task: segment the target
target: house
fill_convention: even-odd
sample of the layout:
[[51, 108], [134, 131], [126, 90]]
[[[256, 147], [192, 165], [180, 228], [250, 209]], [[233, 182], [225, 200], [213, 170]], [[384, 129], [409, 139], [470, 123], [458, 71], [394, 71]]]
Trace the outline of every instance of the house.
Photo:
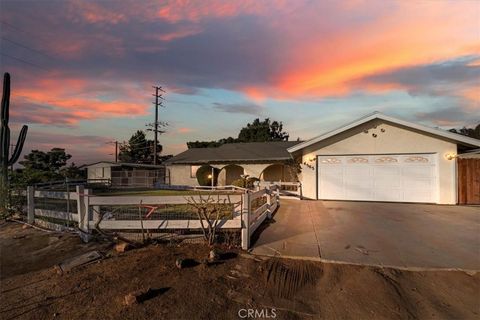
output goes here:
[[[300, 181], [304, 198], [314, 199], [435, 203], [442, 204], [454, 204], [458, 203], [457, 156], [480, 147], [480, 140], [402, 120], [376, 112], [306, 141], [225, 144], [217, 148], [190, 149], [166, 161], [172, 184], [189, 185], [197, 185], [196, 172], [201, 166], [209, 166], [220, 169], [218, 185], [227, 185], [244, 174], [258, 178], [262, 181]], [[475, 168], [475, 172], [469, 171], [468, 175], [480, 176], [480, 172]], [[302, 169], [298, 173], [296, 167]]]
[[278, 142], [263, 142], [241, 143], [224, 144], [219, 147], [207, 148], [195, 148], [189, 149], [165, 161], [172, 185], [188, 185], [195, 186], [199, 184], [196, 175], [197, 171], [200, 167], [205, 166], [218, 170], [217, 185], [231, 185], [233, 181], [237, 180], [246, 175], [260, 179], [262, 181], [297, 181], [296, 173], [292, 169], [291, 165], [292, 159], [290, 154], [287, 149], [300, 143], [300, 141], [282, 141]]
[[131, 163], [119, 163], [106, 161], [102, 161], [83, 166], [87, 171], [87, 181], [90, 183], [103, 183], [108, 184], [114, 187], [153, 187], [156, 183], [164, 184], [166, 179], [165, 174], [165, 167], [162, 165], [155, 165]]
[[[402, 120], [379, 113], [373, 113], [336, 129], [318, 136], [289, 148], [288, 152], [302, 163], [302, 171], [299, 177], [304, 196], [313, 199], [380, 201], [436, 203], [441, 204], [457, 204], [457, 172], [456, 159], [458, 154], [480, 147], [480, 140]], [[475, 175], [480, 176], [478, 170]]]

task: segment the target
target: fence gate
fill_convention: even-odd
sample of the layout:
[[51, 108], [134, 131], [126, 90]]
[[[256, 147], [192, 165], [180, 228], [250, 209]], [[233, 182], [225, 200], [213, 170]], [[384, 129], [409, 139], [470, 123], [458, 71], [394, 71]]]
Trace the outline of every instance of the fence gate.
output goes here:
[[475, 158], [463, 159], [459, 158], [457, 163], [458, 165], [458, 200], [459, 204], [480, 204], [480, 158]]

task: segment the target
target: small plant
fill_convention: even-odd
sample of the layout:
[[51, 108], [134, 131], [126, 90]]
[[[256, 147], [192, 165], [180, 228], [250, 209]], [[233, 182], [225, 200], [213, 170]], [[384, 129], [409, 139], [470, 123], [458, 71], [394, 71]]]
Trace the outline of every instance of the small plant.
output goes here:
[[223, 216], [226, 208], [232, 208], [231, 204], [230, 197], [221, 199], [219, 194], [216, 199], [210, 195], [207, 197], [203, 197], [200, 195], [197, 197], [193, 196], [185, 198], [190, 206], [196, 209], [197, 214], [205, 240], [211, 247], [216, 241], [216, 235], [218, 224]]
[[232, 185], [243, 188], [253, 189], [255, 185], [255, 181], [256, 182], [260, 180], [258, 178], [245, 176], [245, 177], [235, 180], [232, 183]]

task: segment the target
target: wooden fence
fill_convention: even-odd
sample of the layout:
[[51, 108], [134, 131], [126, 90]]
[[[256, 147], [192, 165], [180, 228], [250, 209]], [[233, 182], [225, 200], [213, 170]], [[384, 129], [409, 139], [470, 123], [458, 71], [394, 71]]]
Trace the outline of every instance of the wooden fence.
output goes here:
[[457, 159], [458, 173], [458, 200], [459, 204], [480, 204], [480, 158], [468, 158], [462, 159]]
[[[78, 230], [83, 240], [88, 241], [95, 229], [108, 230], [131, 230], [137, 232], [141, 230], [158, 231], [173, 230], [201, 230], [201, 222], [196, 216], [183, 211], [188, 205], [188, 200], [200, 201], [206, 195], [154, 196], [143, 195], [121, 196], [96, 196], [82, 186], [77, 186], [75, 192], [35, 191], [34, 187], [27, 187], [28, 222], [37, 224], [50, 229], [59, 230]], [[254, 192], [247, 191], [243, 193], [227, 194], [212, 194], [215, 200], [226, 204], [226, 214], [218, 223], [219, 228], [241, 230], [242, 238], [242, 248], [246, 250], [250, 247], [250, 240], [251, 236], [261, 223], [275, 211], [279, 204], [279, 189], [277, 185]], [[129, 208], [135, 211], [114, 211], [119, 208]], [[164, 212], [167, 207], [173, 208], [172, 211]], [[179, 213], [175, 213], [178, 209]]]

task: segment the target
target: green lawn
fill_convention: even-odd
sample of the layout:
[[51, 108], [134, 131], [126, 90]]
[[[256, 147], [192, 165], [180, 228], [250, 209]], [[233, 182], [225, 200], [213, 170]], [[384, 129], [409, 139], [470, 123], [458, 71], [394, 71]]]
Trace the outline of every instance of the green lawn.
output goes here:
[[239, 192], [227, 191], [214, 191], [176, 190], [136, 190], [114, 189], [109, 190], [99, 190], [98, 192], [94, 192], [95, 195], [104, 196], [140, 195], [145, 196], [179, 196], [200, 195], [204, 195], [208, 196], [209, 194], [216, 195], [239, 194]]

